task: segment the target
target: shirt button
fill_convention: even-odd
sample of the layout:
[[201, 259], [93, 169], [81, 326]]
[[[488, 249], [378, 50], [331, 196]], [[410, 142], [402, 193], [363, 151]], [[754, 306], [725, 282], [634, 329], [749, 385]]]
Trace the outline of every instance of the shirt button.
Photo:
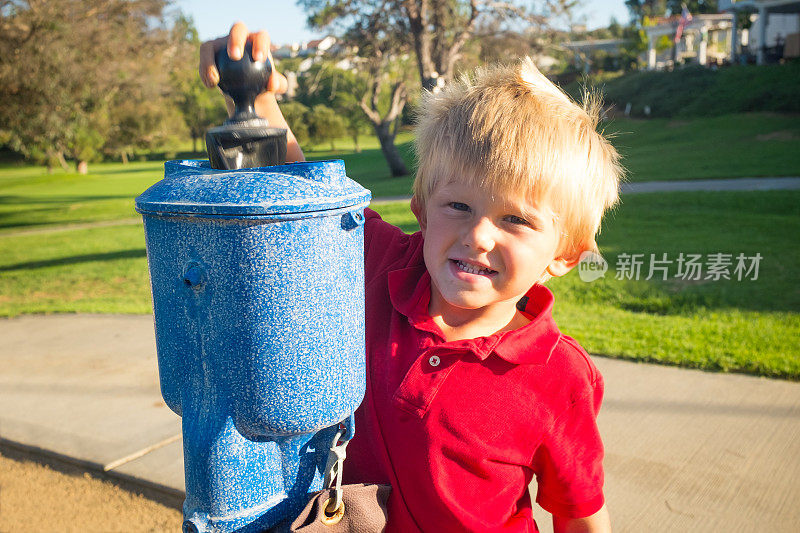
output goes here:
[[439, 366], [440, 362], [440, 358], [438, 356], [434, 355], [430, 357], [428, 363], [429, 361], [430, 366], [435, 367]]

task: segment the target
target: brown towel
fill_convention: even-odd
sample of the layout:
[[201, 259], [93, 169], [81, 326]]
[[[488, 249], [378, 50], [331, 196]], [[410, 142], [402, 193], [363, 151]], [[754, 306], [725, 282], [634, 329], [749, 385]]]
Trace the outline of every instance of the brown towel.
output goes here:
[[388, 485], [364, 484], [343, 485], [342, 499], [344, 506], [336, 518], [331, 519], [324, 511], [329, 499], [335, 500], [334, 489], [326, 489], [316, 493], [294, 521], [288, 527], [284, 525], [273, 529], [273, 533], [342, 533], [346, 532], [363, 533], [372, 533], [384, 531], [387, 520], [387, 501], [392, 488]]

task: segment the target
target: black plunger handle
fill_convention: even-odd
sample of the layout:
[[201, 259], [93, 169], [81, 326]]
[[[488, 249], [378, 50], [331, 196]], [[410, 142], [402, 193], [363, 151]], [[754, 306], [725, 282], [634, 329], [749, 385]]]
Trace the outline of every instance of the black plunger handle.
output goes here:
[[261, 61], [254, 61], [252, 57], [252, 43], [248, 42], [245, 46], [242, 58], [237, 61], [231, 59], [228, 55], [226, 48], [222, 48], [215, 53], [215, 60], [220, 78], [218, 85], [225, 95], [229, 96], [233, 100], [235, 107], [234, 115], [225, 123], [235, 123], [257, 118], [254, 107], [256, 97], [266, 90], [266, 86], [272, 71], [272, 66], [269, 60]]

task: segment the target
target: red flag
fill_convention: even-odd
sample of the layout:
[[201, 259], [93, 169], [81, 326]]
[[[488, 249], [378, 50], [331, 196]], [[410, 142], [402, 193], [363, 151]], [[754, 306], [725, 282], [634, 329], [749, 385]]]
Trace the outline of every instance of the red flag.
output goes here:
[[685, 3], [682, 5], [682, 9], [681, 16], [674, 39], [674, 43], [678, 43], [681, 38], [686, 25], [692, 20], [692, 16], [687, 7]]

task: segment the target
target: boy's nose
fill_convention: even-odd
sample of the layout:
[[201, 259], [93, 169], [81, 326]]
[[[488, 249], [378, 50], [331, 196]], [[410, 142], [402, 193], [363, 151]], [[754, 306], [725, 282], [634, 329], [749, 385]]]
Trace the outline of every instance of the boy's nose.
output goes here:
[[487, 218], [481, 217], [465, 227], [465, 232], [463, 238], [463, 244], [468, 247], [480, 252], [490, 251], [494, 246], [496, 226]]

